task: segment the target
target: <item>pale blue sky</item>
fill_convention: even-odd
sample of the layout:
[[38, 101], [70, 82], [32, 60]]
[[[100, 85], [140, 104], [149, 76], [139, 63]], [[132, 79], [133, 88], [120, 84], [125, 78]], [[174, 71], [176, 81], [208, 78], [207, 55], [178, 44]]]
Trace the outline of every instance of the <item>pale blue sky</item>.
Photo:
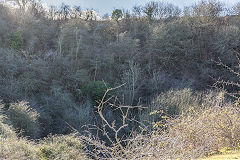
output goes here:
[[[82, 9], [87, 9], [85, 8], [94, 9], [102, 15], [105, 13], [111, 13], [112, 10], [116, 8], [118, 8], [131, 9], [134, 5], [138, 4], [137, 5], [145, 4], [152, 0], [41, 0], [44, 2], [50, 5], [53, 5], [58, 6], [62, 3], [68, 4], [72, 6], [77, 5], [81, 6]], [[182, 8], [185, 6], [188, 6], [195, 3], [199, 1], [200, 0], [160, 0], [158, 1], [163, 1], [171, 3], [176, 5]], [[223, 0], [221, 1], [230, 6], [240, 1], [238, 0]], [[158, 0], [154, 0], [156, 1]]]

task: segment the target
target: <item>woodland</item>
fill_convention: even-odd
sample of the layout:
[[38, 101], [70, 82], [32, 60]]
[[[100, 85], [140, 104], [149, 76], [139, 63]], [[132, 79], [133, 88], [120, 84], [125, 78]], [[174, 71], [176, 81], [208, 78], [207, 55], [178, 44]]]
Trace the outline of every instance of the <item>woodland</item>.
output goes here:
[[240, 3], [236, 4], [231, 8], [221, 2], [213, 0], [205, 0], [182, 9], [170, 3], [153, 1], [141, 6], [134, 6], [132, 10], [116, 9], [111, 13], [100, 16], [92, 9], [83, 10], [80, 6], [70, 6], [66, 4], [56, 7], [52, 6], [46, 7], [40, 1], [30, 0], [15, 0], [0, 3], [0, 150], [0, 159], [52, 159], [56, 160], [85, 159], [195, 159], [205, 157], [226, 150], [240, 150], [240, 110], [239, 106], [240, 50]]

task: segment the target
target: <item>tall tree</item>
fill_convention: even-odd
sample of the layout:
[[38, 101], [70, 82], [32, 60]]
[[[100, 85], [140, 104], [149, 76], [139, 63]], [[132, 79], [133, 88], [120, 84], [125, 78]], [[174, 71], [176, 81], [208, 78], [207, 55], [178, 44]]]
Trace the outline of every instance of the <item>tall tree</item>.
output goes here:
[[143, 11], [146, 15], [147, 19], [149, 22], [149, 23], [153, 23], [152, 22], [158, 13], [158, 3], [156, 2], [151, 2], [147, 3], [145, 7], [144, 6]]
[[123, 17], [123, 13], [122, 10], [118, 9], [115, 9], [112, 14], [112, 19], [116, 21], [117, 23], [117, 42], [119, 42], [119, 22], [122, 17]]
[[112, 13], [112, 19], [114, 19], [118, 24], [119, 22], [119, 21], [123, 16], [123, 14], [122, 10], [118, 9], [115, 9]]
[[63, 3], [62, 4], [60, 10], [60, 15], [62, 19], [63, 17], [63, 20], [67, 20], [69, 17], [71, 10], [70, 6]]

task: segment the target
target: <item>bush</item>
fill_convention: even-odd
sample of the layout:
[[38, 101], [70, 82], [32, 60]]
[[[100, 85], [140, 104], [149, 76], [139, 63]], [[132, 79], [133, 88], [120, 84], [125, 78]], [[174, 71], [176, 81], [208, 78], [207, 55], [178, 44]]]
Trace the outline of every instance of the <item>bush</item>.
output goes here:
[[189, 115], [185, 117], [181, 117], [177, 119], [170, 121], [170, 125], [169, 132], [167, 135], [169, 138], [169, 143], [165, 143], [168, 147], [172, 148], [172, 155], [175, 155], [174, 159], [175, 158], [193, 159], [208, 155], [213, 152], [224, 148], [229, 147], [233, 149], [236, 148], [240, 141], [240, 120], [240, 111], [237, 107], [229, 105], [222, 108], [218, 106], [206, 109], [200, 112], [196, 112]]
[[12, 128], [6, 124], [3, 123], [2, 117], [0, 117], [0, 137], [6, 138], [7, 137], [16, 137], [16, 135]]
[[86, 155], [83, 151], [83, 146], [81, 143], [81, 139], [76, 137], [76, 136], [71, 135], [68, 135], [64, 136], [49, 136], [49, 137], [42, 140], [38, 143], [36, 143], [20, 138], [21, 139], [13, 138], [4, 138], [0, 137], [0, 159], [8, 159], [29, 160], [41, 159], [56, 160], [62, 160], [69, 159], [83, 160], [88, 159]]
[[[92, 112], [93, 114], [93, 110], [92, 107], [90, 103], [86, 102], [87, 103], [81, 103], [77, 105], [79, 106], [73, 106], [65, 109], [63, 115], [64, 113], [64, 118], [67, 123], [71, 125], [71, 126], [79, 131], [81, 131], [85, 129], [84, 126], [91, 124], [92, 121], [93, 123], [93, 117], [94, 119]], [[68, 127], [69, 129], [69, 126]]]
[[23, 44], [22, 31], [17, 31], [17, 32], [13, 34], [11, 38], [11, 42], [10, 46], [13, 50], [14, 49], [18, 51], [22, 48]]
[[190, 109], [198, 110], [198, 107], [204, 105], [206, 106], [212, 103], [216, 97], [216, 94], [213, 92], [206, 93], [196, 92], [194, 93], [191, 89], [187, 88], [183, 89], [175, 90], [171, 90], [165, 93], [162, 93], [153, 100], [150, 107], [146, 108], [148, 109], [144, 111], [140, 114], [140, 121], [145, 123], [148, 122], [152, 123], [152, 122], [160, 120], [160, 118], [159, 117], [154, 115], [150, 116], [149, 117], [150, 113], [151, 113], [155, 111], [162, 112], [169, 117], [174, 117], [178, 116], [182, 114], [186, 114], [188, 113]]
[[24, 160], [28, 160], [39, 159], [39, 158], [36, 153], [37, 149], [36, 145], [32, 142], [28, 141], [24, 139], [10, 138], [4, 138], [0, 137], [0, 159], [13, 159]]
[[194, 94], [191, 89], [190, 89], [184, 88], [186, 89], [178, 90], [171, 90], [166, 93], [163, 93], [158, 96], [153, 102], [153, 106], [154, 108], [158, 108], [164, 110], [168, 115], [172, 116], [177, 115], [188, 110], [188, 108], [192, 106], [196, 106], [199, 103], [197, 95], [194, 95]]
[[81, 142], [81, 139], [73, 135], [68, 135], [70, 136], [56, 136], [48, 137], [41, 141], [39, 147], [39, 155], [41, 159], [46, 159], [50, 160], [57, 159], [75, 159], [77, 160], [88, 159], [86, 155], [84, 154], [83, 150], [83, 146]]
[[102, 81], [97, 81], [95, 82], [91, 82], [86, 85], [82, 87], [82, 92], [87, 95], [88, 95], [92, 103], [92, 104], [96, 105], [97, 103], [97, 101], [101, 100], [104, 95], [106, 91], [109, 87], [110, 86]]
[[[149, 148], [151, 148], [154, 153], [156, 159], [194, 159], [203, 157], [219, 151], [225, 148], [237, 149], [240, 142], [240, 120], [240, 112], [239, 103], [234, 104], [228, 103], [223, 103], [223, 96], [224, 95], [220, 94], [215, 101], [210, 101], [208, 105], [195, 107], [199, 109], [197, 110], [191, 107], [189, 108], [189, 112], [178, 117], [173, 119], [168, 117], [167, 116], [165, 122], [161, 121], [154, 123], [154, 130], [151, 134], [151, 138], [144, 139], [143, 145], [147, 143]], [[143, 154], [149, 154], [149, 155], [153, 154], [149, 152]], [[163, 114], [159, 112], [154, 113], [160, 113], [161, 116]]]
[[13, 128], [6, 124], [4, 122], [5, 117], [4, 116], [2, 113], [4, 106], [4, 105], [0, 100], [0, 137], [5, 138], [11, 137], [10, 138], [16, 137], [16, 135], [14, 131], [13, 132]]
[[38, 121], [39, 114], [38, 113], [36, 110], [31, 109], [27, 102], [21, 101], [23, 102], [9, 104], [11, 105], [10, 106], [7, 112], [10, 121], [13, 126], [17, 131], [21, 135], [25, 136], [29, 136], [31, 138], [36, 138], [39, 136], [40, 132]]
[[[239, 103], [234, 104], [228, 103], [224, 103], [219, 95], [219, 99], [214, 102], [209, 102], [209, 106], [197, 106], [198, 110], [195, 110], [190, 107], [189, 112], [173, 119], [166, 116], [165, 121], [166, 122], [160, 121], [154, 124], [154, 131], [144, 130], [142, 132], [129, 138], [128, 139], [124, 148], [124, 154], [119, 153], [115, 154], [115, 150], [109, 150], [112, 159], [122, 159], [118, 157], [123, 157], [127, 156], [131, 159], [195, 159], [210, 155], [215, 152], [218, 152], [225, 148], [238, 149], [240, 142], [240, 112]], [[99, 142], [98, 146], [104, 148], [100, 152], [106, 153], [106, 146], [103, 147], [101, 142]]]

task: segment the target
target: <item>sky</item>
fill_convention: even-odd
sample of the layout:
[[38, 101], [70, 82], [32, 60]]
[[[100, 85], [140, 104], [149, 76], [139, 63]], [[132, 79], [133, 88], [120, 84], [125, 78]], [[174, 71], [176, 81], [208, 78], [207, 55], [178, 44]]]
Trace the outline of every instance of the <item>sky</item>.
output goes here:
[[[67, 4], [71, 6], [81, 6], [82, 9], [94, 9], [101, 15], [105, 14], [106, 13], [111, 13], [112, 11], [113, 10], [117, 8], [124, 9], [130, 9], [135, 5], [143, 5], [152, 0], [42, 0], [42, 2], [44, 2], [48, 4], [49, 5], [59, 6], [60, 5], [63, 3]], [[200, 0], [160, 0], [158, 1], [163, 1], [171, 3], [180, 7], [180, 8], [184, 8], [184, 6], [189, 6], [198, 2]], [[229, 6], [231, 6], [240, 1], [238, 0], [222, 0], [222, 2]], [[156, 1], [158, 0], [154, 0]]]

